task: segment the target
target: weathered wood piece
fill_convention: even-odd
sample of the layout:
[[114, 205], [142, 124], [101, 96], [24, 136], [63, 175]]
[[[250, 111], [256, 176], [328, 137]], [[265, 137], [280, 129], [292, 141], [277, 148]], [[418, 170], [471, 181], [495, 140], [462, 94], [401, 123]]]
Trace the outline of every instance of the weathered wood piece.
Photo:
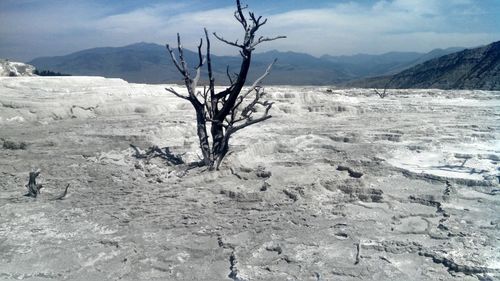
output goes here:
[[27, 185], [26, 186], [28, 190], [28, 193], [24, 195], [26, 196], [36, 198], [40, 192], [41, 188], [43, 187], [42, 184], [37, 184], [36, 182], [36, 178], [40, 175], [40, 171], [38, 169], [37, 171], [29, 173], [29, 181]]
[[158, 157], [166, 160], [169, 164], [174, 166], [179, 165], [185, 164], [185, 162], [182, 158], [182, 154], [175, 154], [171, 152], [169, 147], [161, 148], [155, 145], [149, 148], [146, 152], [142, 152], [136, 145], [130, 144], [134, 151], [135, 152], [133, 156], [139, 159], [144, 159], [149, 160]]
[[68, 189], [70, 185], [69, 183], [68, 183], [65, 188], [64, 192], [57, 196], [51, 199], [54, 200], [63, 200], [64, 198], [67, 194]]

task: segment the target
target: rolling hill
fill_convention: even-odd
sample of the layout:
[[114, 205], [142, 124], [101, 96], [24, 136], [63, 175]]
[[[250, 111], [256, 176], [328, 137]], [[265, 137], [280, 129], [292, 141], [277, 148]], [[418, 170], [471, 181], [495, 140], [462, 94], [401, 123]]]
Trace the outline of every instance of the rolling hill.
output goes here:
[[392, 75], [428, 60], [459, 51], [463, 50], [465, 48], [452, 47], [454, 48], [440, 49], [435, 49], [425, 54], [414, 52], [391, 52], [379, 55], [360, 54], [349, 56], [333, 56], [325, 55], [321, 57], [335, 64], [353, 77], [368, 77], [386, 75]]
[[348, 83], [345, 86], [369, 87], [382, 88], [386, 86], [389, 88], [428, 88], [451, 89], [471, 89], [494, 90], [500, 90], [500, 41], [482, 47], [464, 50], [427, 61], [403, 71], [395, 75], [371, 78], [361, 80]]

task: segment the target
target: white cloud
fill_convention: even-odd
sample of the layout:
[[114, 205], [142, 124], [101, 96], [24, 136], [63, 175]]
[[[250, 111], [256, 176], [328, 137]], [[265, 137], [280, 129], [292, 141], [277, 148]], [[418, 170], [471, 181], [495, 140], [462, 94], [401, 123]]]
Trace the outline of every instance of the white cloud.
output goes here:
[[317, 55], [326, 54], [382, 53], [396, 50], [403, 51], [427, 51], [439, 47], [462, 46], [469, 47], [491, 42], [497, 39], [500, 33], [487, 33], [470, 29], [471, 22], [467, 22], [470, 18], [461, 18], [463, 25], [468, 27], [470, 32], [461, 32], [461, 26], [457, 26], [454, 17], [466, 11], [474, 11], [478, 14], [481, 10], [471, 0], [461, 0], [440, 1], [432, 0], [400, 0], [388, 1], [377, 1], [373, 6], [365, 6], [352, 2], [335, 6], [329, 9], [297, 10], [280, 14], [272, 15], [267, 32], [285, 34], [289, 37], [288, 42], [279, 42], [273, 43], [282, 48], [311, 53]]

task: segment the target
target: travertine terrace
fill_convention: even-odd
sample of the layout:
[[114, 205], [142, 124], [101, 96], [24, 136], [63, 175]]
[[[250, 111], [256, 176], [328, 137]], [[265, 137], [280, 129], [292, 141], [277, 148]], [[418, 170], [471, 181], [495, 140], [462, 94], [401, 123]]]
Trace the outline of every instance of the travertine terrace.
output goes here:
[[[500, 199], [499, 174], [500, 144], [499, 139], [500, 93], [480, 91], [390, 90], [388, 97], [381, 99], [370, 89], [331, 90], [319, 87], [268, 87], [269, 99], [275, 102], [271, 120], [240, 132], [231, 140], [232, 151], [219, 171], [207, 172], [200, 168], [188, 170], [170, 166], [158, 159], [147, 161], [134, 158], [130, 143], [144, 149], [152, 145], [167, 146], [190, 162], [199, 160], [195, 124], [190, 104], [164, 91], [165, 85], [129, 84], [121, 80], [92, 77], [19, 77], [0, 79], [0, 172], [0, 280], [419, 280], [497, 280], [500, 276]], [[25, 197], [28, 172], [41, 168], [42, 193], [36, 199]], [[71, 186], [64, 200], [50, 200], [63, 191], [67, 183]]]

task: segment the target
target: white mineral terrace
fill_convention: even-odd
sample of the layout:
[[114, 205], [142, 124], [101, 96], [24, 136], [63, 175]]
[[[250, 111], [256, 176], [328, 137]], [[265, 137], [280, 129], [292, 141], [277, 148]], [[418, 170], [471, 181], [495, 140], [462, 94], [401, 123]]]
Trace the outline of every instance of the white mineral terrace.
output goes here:
[[[266, 86], [267, 98], [274, 102], [271, 119], [240, 131], [231, 140], [231, 151], [219, 171], [208, 172], [200, 168], [191, 169], [169, 166], [158, 157], [149, 161], [134, 158], [130, 143], [144, 150], [153, 145], [168, 147], [187, 161], [197, 161], [199, 155], [194, 114], [191, 105], [164, 90], [168, 85], [130, 84], [122, 80], [93, 77], [7, 77], [0, 80], [0, 280], [493, 280], [500, 278], [500, 167], [500, 91], [389, 90], [389, 95], [382, 99], [370, 89], [335, 89], [329, 92], [326, 87]], [[41, 169], [42, 194], [35, 199], [25, 197], [28, 172], [36, 168]], [[64, 200], [52, 201], [67, 184], [71, 184]]]

